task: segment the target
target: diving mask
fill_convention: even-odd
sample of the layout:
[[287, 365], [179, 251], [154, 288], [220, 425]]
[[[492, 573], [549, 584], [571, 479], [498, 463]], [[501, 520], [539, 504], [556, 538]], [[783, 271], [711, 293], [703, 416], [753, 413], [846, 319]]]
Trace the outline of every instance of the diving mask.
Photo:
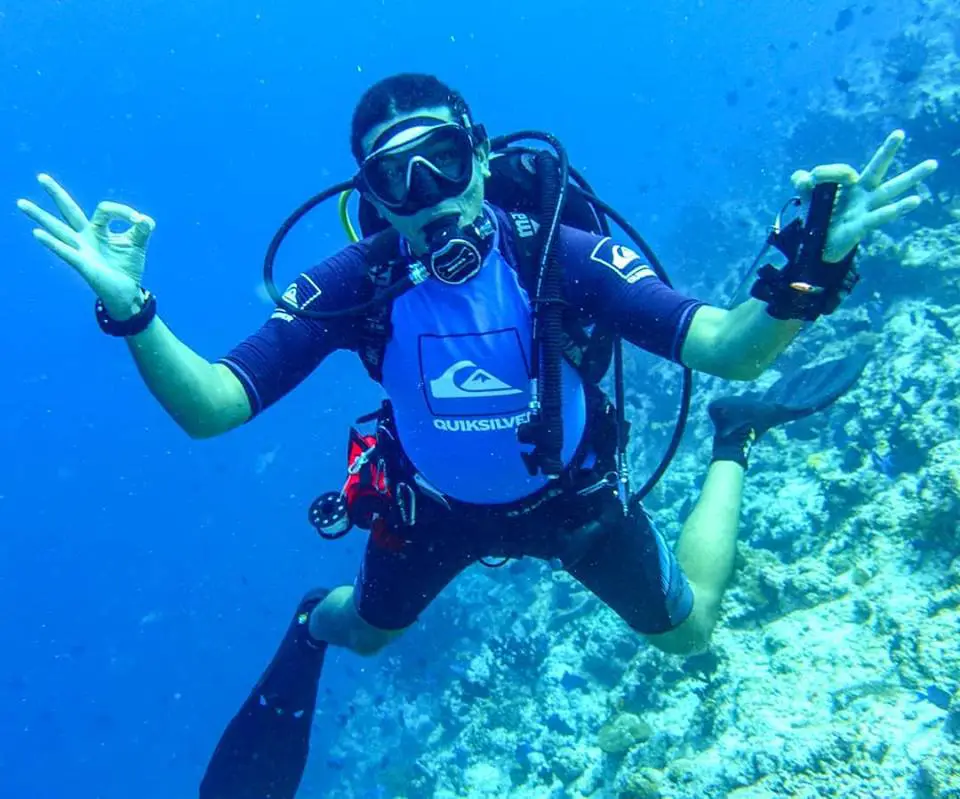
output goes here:
[[403, 121], [385, 131], [375, 142], [373, 151], [361, 163], [356, 182], [361, 191], [368, 194], [393, 213], [402, 216], [409, 216], [463, 193], [472, 181], [476, 149], [487, 139], [482, 125], [464, 126], [430, 117], [415, 117]]

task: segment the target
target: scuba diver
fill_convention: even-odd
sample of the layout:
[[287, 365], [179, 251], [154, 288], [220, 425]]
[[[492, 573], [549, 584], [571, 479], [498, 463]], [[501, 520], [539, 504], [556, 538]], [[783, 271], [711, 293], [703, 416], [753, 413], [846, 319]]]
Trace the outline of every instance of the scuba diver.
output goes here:
[[[329, 538], [357, 525], [371, 531], [354, 585], [309, 591], [299, 603], [278, 650], [219, 741], [200, 787], [201, 799], [292, 799], [304, 772], [322, 665], [329, 645], [373, 655], [411, 626], [439, 592], [467, 566], [493, 558], [537, 557], [570, 574], [654, 645], [670, 653], [692, 653], [708, 645], [733, 568], [742, 490], [751, 445], [769, 429], [825, 408], [853, 384], [865, 362], [856, 356], [784, 376], [763, 396], [722, 398], [709, 405], [715, 432], [705, 483], [673, 551], [664, 543], [639, 500], [628, 484], [622, 378], [611, 402], [599, 385], [611, 362], [622, 377], [621, 339], [686, 368], [741, 382], [760, 376], [805, 324], [833, 311], [857, 280], [853, 257], [863, 235], [916, 209], [920, 196], [904, 196], [938, 167], [932, 160], [884, 180], [905, 134], [893, 132], [862, 171], [834, 164], [794, 173], [792, 182], [806, 214], [772, 230], [768, 243], [782, 265], [763, 262], [742, 302], [726, 310], [674, 291], [650, 252], [639, 253], [608, 232], [606, 216], [627, 225], [590, 191], [552, 135], [528, 133], [491, 141], [460, 94], [430, 75], [402, 74], [383, 79], [364, 93], [352, 116], [351, 147], [359, 168], [355, 177], [303, 205], [285, 224], [269, 248], [264, 274], [277, 307], [260, 329], [218, 361], [210, 363], [178, 340], [157, 314], [157, 298], [140, 285], [154, 220], [122, 204], [101, 202], [90, 219], [50, 176], [38, 177], [63, 219], [23, 199], [17, 206], [36, 223], [35, 237], [80, 273], [96, 294], [96, 319], [105, 334], [125, 338], [146, 385], [178, 425], [194, 438], [214, 437], [247, 422], [289, 393], [336, 349], [354, 350], [389, 398], [372, 419], [376, 434], [350, 433], [347, 485], [310, 506], [310, 521]], [[343, 218], [351, 231], [344, 191], [361, 195], [357, 240], [300, 274], [281, 295], [272, 283], [273, 256], [290, 227], [320, 201], [340, 193]], [[530, 136], [547, 142], [554, 152], [510, 146]]]

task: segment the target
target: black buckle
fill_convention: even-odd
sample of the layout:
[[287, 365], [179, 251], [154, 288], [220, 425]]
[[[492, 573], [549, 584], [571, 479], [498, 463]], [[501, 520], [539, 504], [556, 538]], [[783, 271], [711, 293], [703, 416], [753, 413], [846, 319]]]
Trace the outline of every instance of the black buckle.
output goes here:
[[521, 456], [529, 474], [534, 477], [540, 472], [550, 479], [555, 479], [561, 476], [564, 468], [560, 457], [543, 452], [543, 444], [547, 436], [547, 428], [540, 413], [531, 413], [530, 420], [518, 426], [517, 433], [518, 440], [523, 444], [533, 445], [534, 449], [530, 452], [522, 452]]

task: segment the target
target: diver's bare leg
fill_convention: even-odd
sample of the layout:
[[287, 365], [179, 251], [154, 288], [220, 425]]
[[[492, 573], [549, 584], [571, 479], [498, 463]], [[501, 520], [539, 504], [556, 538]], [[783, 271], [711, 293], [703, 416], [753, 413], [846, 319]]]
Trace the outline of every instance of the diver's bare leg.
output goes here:
[[309, 623], [309, 630], [311, 637], [319, 641], [326, 641], [329, 645], [347, 648], [360, 655], [373, 655], [402, 634], [404, 630], [389, 631], [374, 627], [360, 617], [355, 607], [353, 586], [346, 585], [335, 589], [312, 611]]
[[722, 596], [733, 574], [745, 471], [743, 466], [733, 461], [718, 460], [711, 464], [698, 501], [684, 524], [676, 549], [677, 557], [694, 593], [694, 605], [690, 616], [676, 629], [660, 635], [649, 636], [650, 642], [667, 652], [679, 654], [692, 653], [705, 647], [717, 622]]

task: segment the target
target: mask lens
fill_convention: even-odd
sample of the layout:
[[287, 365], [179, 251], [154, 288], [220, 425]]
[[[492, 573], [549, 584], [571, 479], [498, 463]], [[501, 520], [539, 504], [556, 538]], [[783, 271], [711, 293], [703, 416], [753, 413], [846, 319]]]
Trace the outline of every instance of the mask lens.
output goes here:
[[441, 177], [451, 182], [459, 182], [469, 177], [472, 167], [473, 152], [468, 136], [460, 127], [446, 128], [425, 139], [417, 155], [430, 164]]
[[405, 205], [411, 192], [413, 170], [428, 170], [437, 183], [453, 194], [463, 191], [472, 176], [473, 148], [470, 138], [466, 131], [458, 125], [449, 124], [435, 127], [399, 146], [383, 149], [374, 153], [363, 162], [361, 169], [363, 179], [370, 192], [387, 207], [399, 207]]

